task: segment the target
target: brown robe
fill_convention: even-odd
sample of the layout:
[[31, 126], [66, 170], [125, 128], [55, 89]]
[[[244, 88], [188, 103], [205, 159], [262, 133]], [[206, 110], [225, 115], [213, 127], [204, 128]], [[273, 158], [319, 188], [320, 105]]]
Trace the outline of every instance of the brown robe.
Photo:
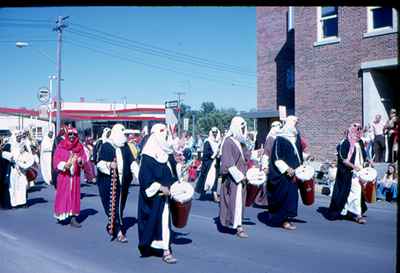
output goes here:
[[[255, 204], [259, 206], [268, 206], [268, 201], [267, 194], [266, 183], [264, 183], [261, 187], [261, 188], [255, 199]], [[271, 156], [272, 147], [275, 140], [275, 138], [271, 136], [268, 136], [266, 139], [264, 147], [264, 155], [267, 155], [269, 159]]]
[[[246, 162], [250, 159], [250, 151], [243, 145], [241, 145], [243, 156], [239, 148], [232, 138], [227, 136], [222, 147], [221, 164], [221, 170], [222, 180], [220, 202], [219, 220], [222, 225], [226, 227], [231, 227], [238, 228], [233, 226], [234, 224], [235, 211], [237, 206], [236, 201], [236, 196], [238, 189], [238, 185], [229, 172], [229, 167], [236, 166], [241, 173], [245, 176], [247, 170], [247, 166]], [[242, 206], [240, 222], [241, 223], [245, 206], [246, 192], [246, 186], [242, 184]]]

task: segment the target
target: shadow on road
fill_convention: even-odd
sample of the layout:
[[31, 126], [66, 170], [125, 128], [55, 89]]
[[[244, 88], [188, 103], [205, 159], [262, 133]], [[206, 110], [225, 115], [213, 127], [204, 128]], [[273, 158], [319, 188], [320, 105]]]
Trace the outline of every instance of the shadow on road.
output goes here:
[[48, 203], [48, 201], [41, 197], [37, 198], [35, 198], [29, 199], [27, 201], [27, 206], [30, 207], [36, 204], [44, 203]]
[[322, 215], [325, 219], [330, 220], [331, 220], [329, 216], [329, 208], [327, 207], [319, 207], [316, 211]]
[[27, 190], [28, 193], [38, 192], [47, 187], [43, 185], [36, 185], [32, 187]]
[[134, 217], [124, 217], [124, 223], [126, 227], [126, 230], [128, 230], [132, 227], [137, 223], [137, 219]]
[[84, 222], [89, 216], [94, 215], [98, 213], [98, 211], [94, 209], [85, 209], [81, 211], [79, 216], [77, 217], [77, 221], [80, 223]]
[[220, 222], [219, 217], [215, 217], [214, 219], [213, 217], [214, 222], [216, 225], [218, 231], [222, 233], [225, 233], [235, 235], [237, 231], [234, 229], [228, 228], [223, 226]]
[[85, 193], [81, 193], [80, 195], [80, 199], [82, 199], [88, 197], [95, 197], [99, 195], [95, 194], [91, 194]]
[[180, 236], [186, 236], [190, 233], [183, 233], [172, 231], [171, 230], [172, 234], [172, 243], [178, 245], [184, 245], [192, 243], [192, 240], [188, 238], [182, 237]]

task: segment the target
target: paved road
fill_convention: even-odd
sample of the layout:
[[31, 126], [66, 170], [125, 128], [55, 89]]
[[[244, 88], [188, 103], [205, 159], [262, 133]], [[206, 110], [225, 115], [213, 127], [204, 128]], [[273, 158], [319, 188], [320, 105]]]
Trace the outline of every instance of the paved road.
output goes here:
[[58, 273], [89, 272], [93, 273], [112, 272], [133, 272], [218, 273], [222, 272], [239, 273], [389, 273], [395, 273], [396, 205], [382, 202], [370, 205], [367, 214], [368, 225], [360, 225], [346, 221], [328, 222], [317, 212], [317, 208], [328, 206], [329, 199], [325, 196], [318, 196], [314, 205], [308, 208], [300, 204], [297, 231], [286, 231], [282, 229], [269, 227], [261, 222], [264, 214], [262, 209], [250, 208], [246, 210], [246, 227], [250, 236], [248, 239], [240, 239], [231, 234], [218, 232], [214, 220], [218, 213], [218, 206], [214, 202], [194, 200], [188, 225], [182, 229], [176, 229], [173, 250], [180, 263], [173, 265], [163, 264], [159, 258], [140, 258], [137, 249], [137, 230], [136, 219], [138, 187], [131, 187], [125, 215], [130, 226], [127, 234], [129, 244], [111, 243], [105, 232], [106, 220], [95, 185], [82, 185], [81, 219], [83, 227], [79, 229], [58, 225], [52, 215], [54, 189], [41, 184], [36, 186], [29, 196], [29, 209], [0, 210], [0, 273]]

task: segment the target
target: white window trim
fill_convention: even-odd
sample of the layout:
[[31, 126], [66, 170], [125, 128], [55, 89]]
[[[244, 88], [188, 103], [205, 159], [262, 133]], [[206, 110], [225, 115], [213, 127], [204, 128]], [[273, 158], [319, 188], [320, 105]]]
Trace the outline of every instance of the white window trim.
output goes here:
[[398, 26], [397, 28], [398, 22], [398, 16], [397, 12], [395, 8], [392, 8], [392, 27], [383, 27], [374, 29], [373, 26], [373, 21], [372, 10], [378, 8], [380, 8], [376, 6], [374, 7], [367, 7], [367, 32], [363, 34], [363, 38], [371, 37], [388, 34], [394, 33], [398, 32]]
[[[338, 36], [334, 36], [326, 38], [323, 38], [322, 19], [322, 15], [321, 17], [322, 11], [322, 7], [317, 7], [317, 40], [314, 44], [314, 46], [336, 43], [340, 42], [340, 38]], [[324, 21], [325, 19], [338, 18], [339, 16], [339, 9], [337, 15], [332, 15], [324, 17]], [[338, 26], [338, 35], [339, 33], [339, 25]], [[338, 19], [338, 24], [339, 24], [339, 20]]]

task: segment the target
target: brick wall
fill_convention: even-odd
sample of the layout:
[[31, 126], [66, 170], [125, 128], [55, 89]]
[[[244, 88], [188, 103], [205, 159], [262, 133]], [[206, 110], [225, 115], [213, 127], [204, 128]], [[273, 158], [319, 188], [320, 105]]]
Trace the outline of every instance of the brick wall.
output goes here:
[[339, 36], [341, 40], [339, 43], [313, 47], [314, 43], [317, 39], [317, 14], [316, 7], [295, 7], [294, 12], [295, 40], [295, 102], [296, 114], [299, 118], [299, 128], [309, 143], [309, 151], [316, 156], [318, 160], [333, 159], [336, 145], [342, 137], [345, 129], [353, 122], [362, 122], [362, 75], [360, 70], [361, 62], [397, 57], [397, 35], [393, 34], [366, 38], [362, 38], [367, 29], [367, 11], [365, 7], [339, 7]]
[[258, 77], [257, 84], [257, 106], [258, 110], [277, 110], [277, 86], [283, 84], [281, 83], [286, 80], [281, 77], [277, 78], [277, 65], [275, 60], [284, 45], [285, 45], [287, 37], [287, 31], [286, 14], [288, 10], [288, 7], [258, 7], [256, 10], [257, 36], [257, 73]]

